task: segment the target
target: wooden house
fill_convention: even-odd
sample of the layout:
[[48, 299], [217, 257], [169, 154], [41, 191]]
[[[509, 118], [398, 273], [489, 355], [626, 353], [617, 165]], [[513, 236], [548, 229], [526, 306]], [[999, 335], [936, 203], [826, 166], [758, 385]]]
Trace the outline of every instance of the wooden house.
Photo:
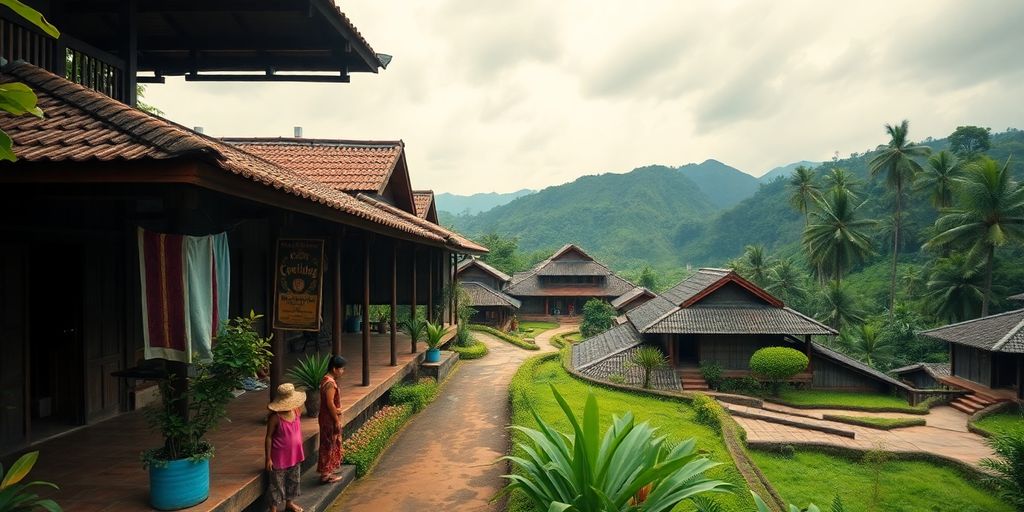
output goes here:
[[654, 378], [655, 386], [670, 389], [699, 390], [707, 388], [698, 366], [703, 363], [718, 363], [727, 379], [750, 376], [749, 359], [757, 349], [770, 346], [788, 346], [806, 353], [810, 361], [807, 371], [793, 379], [811, 388], [886, 392], [908, 389], [906, 385], [857, 361], [812, 341], [811, 336], [832, 336], [838, 334], [833, 329], [784, 305], [780, 300], [730, 270], [704, 268], [700, 270], [676, 286], [625, 313], [626, 322], [572, 347], [572, 365], [577, 371], [594, 378], [607, 381], [617, 375], [634, 384], [639, 383], [640, 371], [628, 364], [630, 354], [644, 344], [658, 346], [667, 356], [672, 368], [661, 370]]
[[469, 299], [469, 305], [475, 311], [469, 321], [479, 324], [488, 325], [501, 330], [508, 330], [522, 303], [517, 299], [510, 296], [503, 291], [511, 280], [510, 276], [476, 258], [469, 258], [462, 261], [458, 266], [456, 274], [457, 280], [466, 292]]
[[922, 336], [949, 343], [949, 375], [937, 375], [936, 379], [943, 385], [970, 391], [968, 395], [951, 403], [954, 407], [973, 412], [994, 402], [1024, 399], [1024, 308], [1003, 313], [957, 323], [921, 332]]
[[438, 216], [434, 193], [432, 190], [415, 190], [413, 193], [416, 210], [418, 216], [435, 224], [439, 224]]
[[521, 301], [520, 317], [524, 319], [550, 319], [567, 320], [581, 315], [583, 306], [588, 300], [595, 298], [609, 302], [636, 288], [634, 284], [616, 275], [605, 265], [597, 261], [575, 244], [567, 244], [528, 271], [515, 273], [505, 292]]

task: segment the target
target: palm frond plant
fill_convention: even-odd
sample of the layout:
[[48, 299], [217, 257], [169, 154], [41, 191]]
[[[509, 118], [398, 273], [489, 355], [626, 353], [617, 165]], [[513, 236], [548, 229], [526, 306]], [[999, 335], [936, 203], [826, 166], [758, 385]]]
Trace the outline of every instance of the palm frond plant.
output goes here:
[[793, 172], [786, 186], [790, 191], [789, 201], [792, 206], [804, 216], [805, 226], [808, 224], [808, 215], [815, 202], [820, 195], [820, 189], [815, 180], [815, 172], [810, 168], [803, 166], [799, 166]]
[[654, 370], [667, 366], [668, 362], [661, 350], [653, 346], [644, 346], [639, 348], [631, 355], [630, 362], [640, 368], [644, 373], [643, 384], [644, 389], [650, 388], [651, 376]]
[[413, 342], [418, 342], [423, 340], [426, 334], [426, 330], [427, 322], [419, 317], [410, 317], [403, 320], [399, 323], [399, 328], [408, 335], [409, 335]]
[[802, 244], [808, 259], [822, 281], [826, 279], [841, 280], [844, 274], [853, 267], [866, 261], [874, 253], [869, 232], [876, 226], [876, 221], [860, 218], [860, 211], [867, 202], [854, 200], [849, 194], [833, 190], [825, 196], [817, 200], [817, 208], [811, 212], [809, 222], [803, 232]]
[[331, 355], [315, 353], [297, 361], [296, 365], [291, 368], [287, 371], [287, 376], [296, 384], [309, 390], [317, 390], [323, 377], [327, 372], [329, 362]]
[[440, 323], [434, 324], [436, 323], [426, 322], [425, 332], [425, 336], [424, 340], [430, 350], [435, 350], [440, 346], [445, 330], [444, 326]]
[[516, 454], [504, 457], [519, 471], [504, 477], [510, 481], [502, 493], [520, 490], [541, 510], [564, 512], [622, 511], [641, 512], [667, 512], [681, 502], [714, 492], [730, 492], [732, 484], [707, 478], [704, 473], [720, 464], [698, 456], [695, 440], [689, 439], [671, 448], [667, 447], [666, 437], [657, 435], [657, 429], [646, 422], [637, 424], [631, 411], [615, 417], [602, 438], [599, 428], [599, 407], [594, 392], [589, 392], [585, 402], [582, 419], [577, 416], [555, 387], [551, 386], [553, 395], [572, 427], [571, 434], [559, 432], [532, 410], [538, 429], [519, 426], [510, 427], [526, 437], [526, 441], [517, 443]]
[[996, 457], [982, 459], [979, 464], [990, 473], [989, 480], [996, 488], [1000, 497], [1018, 510], [1024, 510], [1024, 431], [1012, 430], [1005, 433], [998, 434], [987, 441], [995, 453]]
[[38, 494], [28, 491], [29, 487], [38, 486], [50, 487], [58, 490], [58, 486], [52, 483], [43, 481], [33, 481], [25, 483], [21, 483], [31, 470], [38, 459], [39, 451], [34, 451], [25, 454], [18, 458], [6, 473], [0, 463], [0, 512], [26, 512], [41, 509], [51, 512], [61, 512], [61, 508], [53, 499], [42, 499]]

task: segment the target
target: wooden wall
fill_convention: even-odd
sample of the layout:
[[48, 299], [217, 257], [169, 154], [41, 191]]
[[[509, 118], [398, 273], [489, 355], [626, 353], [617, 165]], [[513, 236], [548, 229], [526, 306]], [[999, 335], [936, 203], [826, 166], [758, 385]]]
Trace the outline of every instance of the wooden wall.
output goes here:
[[992, 383], [992, 367], [991, 354], [987, 351], [956, 344], [952, 345], [954, 352], [952, 374], [959, 377], [990, 387]]
[[699, 361], [716, 361], [726, 370], [749, 370], [749, 364], [750, 358], [756, 350], [769, 346], [794, 346], [784, 342], [781, 336], [773, 335], [696, 335], [695, 339], [699, 346]]
[[812, 361], [813, 376], [812, 387], [823, 389], [870, 391], [886, 392], [890, 386], [885, 383], [872, 378], [830, 360], [817, 356]]

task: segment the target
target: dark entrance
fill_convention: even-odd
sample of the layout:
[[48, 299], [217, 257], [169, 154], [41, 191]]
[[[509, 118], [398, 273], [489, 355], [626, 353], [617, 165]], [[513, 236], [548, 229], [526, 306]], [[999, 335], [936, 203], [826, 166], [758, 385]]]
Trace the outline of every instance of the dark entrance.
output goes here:
[[1015, 356], [1008, 354], [995, 354], [993, 358], [994, 360], [995, 377], [993, 380], [993, 387], [1002, 388], [1015, 388], [1017, 385], [1017, 362]]
[[696, 366], [699, 362], [698, 339], [694, 336], [689, 336], [681, 335], [677, 337], [677, 364], [684, 366]]

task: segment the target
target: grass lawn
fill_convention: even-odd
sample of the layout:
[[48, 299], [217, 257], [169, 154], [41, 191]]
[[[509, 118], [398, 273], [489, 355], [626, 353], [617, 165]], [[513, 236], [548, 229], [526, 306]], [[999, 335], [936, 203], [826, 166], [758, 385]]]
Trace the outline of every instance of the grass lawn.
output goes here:
[[[724, 511], [751, 512], [756, 509], [743, 480], [733, 464], [719, 435], [711, 429], [693, 421], [694, 412], [689, 405], [676, 401], [594, 387], [569, 375], [564, 369], [557, 358], [550, 358], [539, 363], [529, 360], [522, 366], [514, 379], [511, 387], [520, 399], [513, 401], [513, 424], [537, 428], [526, 404], [535, 408], [541, 417], [551, 422], [562, 432], [570, 432], [571, 428], [553, 397], [549, 385], [554, 384], [580, 415], [588, 388], [593, 389], [596, 394], [602, 415], [602, 433], [610, 425], [612, 414], [620, 415], [631, 409], [638, 421], [648, 421], [673, 443], [697, 437], [699, 450], [711, 459], [724, 463], [708, 472], [709, 476], [730, 482], [737, 486], [734, 494], [712, 494], [711, 497], [722, 503]], [[534, 511], [533, 504], [521, 495], [512, 495], [507, 511], [512, 512]], [[685, 502], [675, 509], [686, 512], [695, 509], [691, 503]], [[512, 439], [521, 440], [523, 435], [517, 433]]]
[[790, 458], [752, 449], [751, 456], [786, 501], [803, 507], [812, 501], [827, 510], [836, 493], [840, 495], [846, 510], [859, 511], [913, 512], [922, 511], [953, 512], [1012, 512], [1013, 508], [994, 497], [992, 491], [971, 482], [953, 469], [922, 461], [890, 461], [883, 464], [877, 503], [874, 497], [874, 470], [869, 466], [844, 457], [800, 450]]
[[796, 406], [824, 408], [853, 408], [862, 410], [883, 409], [897, 410], [904, 412], [918, 413], [926, 411], [926, 407], [918, 406], [911, 406], [902, 398], [895, 396], [877, 393], [841, 392], [817, 390], [799, 390], [789, 389], [783, 391], [776, 400]]
[[927, 421], [923, 418], [895, 418], [875, 417], [857, 416], [833, 415], [825, 414], [824, 419], [850, 424], [885, 430], [915, 426], [925, 426]]
[[574, 343], [578, 343], [583, 340], [582, 339], [582, 335], [578, 332], [574, 332], [576, 333], [572, 333], [564, 335], [565, 339]]
[[1024, 430], [1024, 412], [1018, 409], [1012, 409], [1005, 411], [988, 415], [975, 422], [975, 426], [993, 434], [1000, 433], [1004, 433], [1016, 430]]
[[549, 322], [524, 321], [518, 324], [523, 337], [530, 338], [534, 338], [541, 333], [559, 326], [557, 323]]

